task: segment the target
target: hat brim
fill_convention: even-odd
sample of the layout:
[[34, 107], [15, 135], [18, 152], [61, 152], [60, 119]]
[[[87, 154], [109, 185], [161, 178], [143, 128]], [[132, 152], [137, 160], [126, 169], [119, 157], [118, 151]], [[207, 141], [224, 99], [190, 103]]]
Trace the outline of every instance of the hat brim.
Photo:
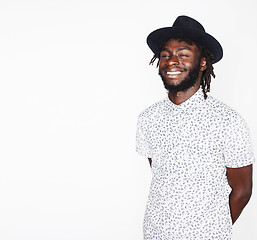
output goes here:
[[189, 29], [185, 27], [167, 27], [159, 29], [158, 29], [149, 34], [147, 38], [147, 43], [150, 48], [153, 52], [154, 54], [158, 54], [162, 45], [163, 44], [168, 40], [172, 38], [184, 38], [189, 39], [200, 44], [201, 45], [206, 47], [214, 56], [214, 58], [212, 62], [213, 64], [219, 61], [223, 56], [223, 50], [220, 44], [214, 37], [207, 33], [200, 30], [190, 29]]

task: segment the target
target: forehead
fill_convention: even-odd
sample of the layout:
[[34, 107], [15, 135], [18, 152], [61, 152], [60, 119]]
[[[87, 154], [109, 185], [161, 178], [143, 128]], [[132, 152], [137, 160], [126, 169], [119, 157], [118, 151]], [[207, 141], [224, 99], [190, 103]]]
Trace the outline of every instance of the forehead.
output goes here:
[[175, 50], [184, 48], [190, 50], [194, 53], [199, 53], [199, 49], [197, 45], [192, 42], [190, 42], [178, 39], [170, 39], [163, 45], [162, 50], [164, 49], [168, 49], [172, 51]]

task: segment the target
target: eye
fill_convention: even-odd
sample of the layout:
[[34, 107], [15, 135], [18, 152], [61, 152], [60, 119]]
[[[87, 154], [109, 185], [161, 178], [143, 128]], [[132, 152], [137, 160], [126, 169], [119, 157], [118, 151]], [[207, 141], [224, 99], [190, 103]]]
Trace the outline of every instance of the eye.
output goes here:
[[189, 55], [187, 54], [178, 54], [178, 57], [183, 58], [189, 57]]
[[166, 59], [170, 58], [170, 53], [166, 51], [162, 51], [160, 54], [160, 58], [162, 58]]
[[191, 56], [191, 52], [188, 50], [183, 49], [183, 50], [177, 52], [177, 56], [180, 58], [187, 58]]
[[163, 58], [170, 58], [170, 54], [161, 54], [160, 57]]

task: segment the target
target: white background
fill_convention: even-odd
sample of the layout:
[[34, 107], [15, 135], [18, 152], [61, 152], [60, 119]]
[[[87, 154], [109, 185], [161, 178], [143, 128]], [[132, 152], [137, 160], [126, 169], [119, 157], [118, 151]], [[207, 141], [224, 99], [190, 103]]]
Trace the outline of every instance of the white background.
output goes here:
[[[146, 44], [145, 39], [150, 32], [160, 27], [171, 26], [178, 15], [188, 15], [200, 21], [208, 32], [217, 38], [224, 48], [224, 58], [214, 66], [217, 78], [211, 84], [211, 94], [240, 112], [247, 121], [251, 131], [255, 154], [257, 147], [256, 85], [257, 28], [256, 0], [232, 1], [196, 1], [134, 0], [127, 1], [101, 0], [28, 0], [0, 0], [0, 240], [38, 240], [77, 239], [100, 240], [104, 239], [119, 240], [133, 240], [142, 239], [142, 224], [146, 201], [151, 178], [151, 173], [147, 160], [135, 154], [135, 134], [137, 117], [144, 108], [163, 98], [166, 94], [155, 67], [148, 65], [152, 55]], [[256, 224], [257, 198], [254, 190], [253, 197], [234, 227], [234, 240], [257, 240]]]

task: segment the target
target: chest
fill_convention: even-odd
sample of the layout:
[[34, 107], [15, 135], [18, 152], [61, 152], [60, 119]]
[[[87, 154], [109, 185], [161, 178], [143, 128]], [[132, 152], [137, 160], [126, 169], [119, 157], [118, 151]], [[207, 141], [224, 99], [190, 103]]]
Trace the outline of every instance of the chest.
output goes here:
[[[224, 143], [225, 139], [224, 126], [222, 119], [216, 115], [201, 111], [195, 112], [185, 112], [173, 113], [157, 116], [153, 120], [149, 126], [147, 132], [147, 140], [154, 157], [157, 159], [168, 159], [172, 161], [181, 162], [186, 164], [193, 161], [196, 165], [205, 163], [208, 164], [217, 163], [221, 164]], [[217, 162], [218, 157], [221, 160]]]

